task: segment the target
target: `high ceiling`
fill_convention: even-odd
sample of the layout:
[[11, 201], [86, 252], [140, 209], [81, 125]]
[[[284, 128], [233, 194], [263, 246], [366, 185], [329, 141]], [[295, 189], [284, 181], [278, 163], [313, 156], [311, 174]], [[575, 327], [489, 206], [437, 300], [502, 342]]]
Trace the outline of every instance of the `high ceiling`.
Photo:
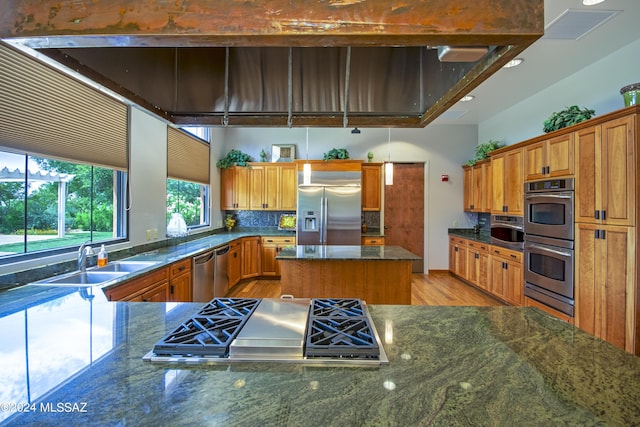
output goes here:
[[418, 1], [394, 0], [334, 0], [300, 3], [283, 0], [148, 2], [140, 0], [80, 0], [64, 3], [51, 0], [9, 0], [9, 5], [0, 16], [0, 38], [38, 56], [44, 55], [178, 125], [247, 126], [373, 126], [424, 127], [538, 39], [543, 34], [543, 0], [440, 0]]
[[[640, 16], [640, 0], [607, 0], [595, 6], [583, 6], [581, 0], [544, 0], [545, 29], [556, 20], [553, 29], [554, 35], [547, 34], [535, 42], [518, 56], [526, 60], [523, 64], [515, 68], [499, 70], [470, 93], [476, 97], [472, 102], [458, 102], [434, 122], [441, 124], [477, 124], [500, 113], [519, 101], [530, 97], [557, 82], [577, 72], [588, 65], [640, 38], [640, 26], [637, 21]], [[582, 19], [577, 14], [572, 22], [557, 19], [568, 10], [586, 12], [614, 11], [619, 12], [599, 26], [577, 40], [557, 38], [563, 28], [569, 32], [582, 28], [587, 29], [599, 19], [595, 16], [587, 16]]]

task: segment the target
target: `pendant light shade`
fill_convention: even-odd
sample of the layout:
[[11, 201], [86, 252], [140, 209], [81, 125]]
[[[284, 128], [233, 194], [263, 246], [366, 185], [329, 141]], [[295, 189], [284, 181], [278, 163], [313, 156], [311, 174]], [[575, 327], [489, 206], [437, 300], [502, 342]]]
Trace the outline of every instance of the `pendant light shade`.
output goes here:
[[306, 158], [307, 162], [303, 165], [303, 184], [308, 186], [311, 182], [311, 165], [308, 161], [309, 145], [309, 130], [310, 129], [306, 128]]
[[393, 163], [391, 163], [390, 158], [390, 128], [388, 128], [388, 161], [385, 165], [385, 185], [393, 185]]

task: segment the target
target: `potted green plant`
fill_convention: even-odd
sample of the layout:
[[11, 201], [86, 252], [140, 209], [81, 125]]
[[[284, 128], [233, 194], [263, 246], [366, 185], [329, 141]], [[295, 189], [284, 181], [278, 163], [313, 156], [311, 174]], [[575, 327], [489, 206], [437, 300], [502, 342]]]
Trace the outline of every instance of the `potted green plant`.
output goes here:
[[339, 149], [335, 148], [333, 148], [328, 152], [323, 154], [323, 160], [327, 161], [330, 160], [338, 159], [343, 160], [350, 159], [350, 157], [348, 151], [344, 148]]
[[217, 161], [216, 166], [221, 169], [228, 168], [235, 165], [240, 166], [248, 166], [248, 162], [251, 162], [252, 160], [251, 156], [239, 150], [233, 149], [227, 153], [225, 157]]
[[493, 151], [504, 146], [504, 145], [497, 141], [493, 140], [489, 140], [488, 142], [476, 146], [475, 153], [474, 157], [467, 162], [467, 166], [472, 166], [479, 161], [483, 160], [488, 158], [488, 154]]
[[585, 108], [581, 109], [575, 105], [574, 106], [568, 107], [559, 112], [554, 112], [543, 124], [543, 131], [546, 133], [554, 131], [589, 119], [595, 115], [595, 110]]

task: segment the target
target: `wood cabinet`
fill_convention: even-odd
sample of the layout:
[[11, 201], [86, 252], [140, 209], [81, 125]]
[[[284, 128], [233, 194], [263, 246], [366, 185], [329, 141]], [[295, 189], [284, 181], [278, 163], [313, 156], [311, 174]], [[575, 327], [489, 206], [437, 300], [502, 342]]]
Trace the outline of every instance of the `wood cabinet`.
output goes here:
[[524, 152], [524, 163], [525, 181], [543, 179], [552, 177], [571, 176], [574, 174], [574, 136], [572, 132], [543, 141], [528, 145], [523, 148]]
[[382, 204], [382, 163], [362, 163], [362, 211], [380, 211]]
[[165, 267], [148, 273], [110, 289], [104, 291], [108, 300], [113, 301], [136, 301], [163, 302], [169, 300], [169, 290], [168, 279], [169, 269]]
[[296, 183], [296, 165], [292, 163], [287, 165], [279, 164], [257, 163], [250, 163], [250, 193], [249, 210], [296, 210], [296, 205], [297, 192]]
[[221, 170], [221, 206], [223, 210], [295, 210], [297, 201], [297, 170], [295, 164], [249, 163], [248, 167], [232, 167]]
[[449, 270], [454, 274], [464, 279], [467, 279], [467, 268], [466, 264], [467, 258], [466, 254], [467, 248], [467, 243], [466, 239], [455, 237], [449, 237]]
[[275, 259], [280, 250], [286, 246], [295, 245], [296, 241], [295, 236], [288, 237], [286, 236], [266, 236], [262, 238], [262, 276], [273, 276], [275, 277], [280, 276], [280, 262]]
[[492, 182], [492, 198], [491, 213], [496, 214], [523, 215], [524, 195], [523, 154], [522, 148], [517, 148], [504, 151], [491, 156]]
[[513, 305], [520, 306], [524, 304], [523, 293], [524, 283], [522, 259], [522, 253], [492, 245], [491, 248], [491, 284], [490, 289], [491, 293], [500, 298]]
[[485, 160], [475, 164], [474, 166], [463, 166], [464, 171], [463, 175], [464, 181], [464, 210], [470, 212], [491, 212], [492, 186], [491, 160]]
[[249, 209], [250, 197], [250, 183], [249, 168], [241, 166], [234, 166], [229, 168], [221, 169], [221, 208], [224, 210], [245, 210]]
[[169, 301], [176, 302], [192, 302], [192, 282], [191, 259], [185, 259], [169, 265]]
[[242, 252], [241, 275], [241, 279], [256, 277], [261, 274], [261, 260], [262, 254], [260, 246], [261, 238], [257, 236], [253, 237], [246, 237], [241, 240], [242, 247], [241, 254]]
[[490, 246], [489, 244], [468, 240], [467, 243], [467, 280], [473, 284], [485, 290], [489, 291], [491, 282], [491, 265]]
[[634, 276], [637, 261], [634, 248], [635, 227], [615, 226], [604, 226], [596, 224], [577, 224], [576, 233], [575, 325], [580, 328], [621, 348], [633, 353], [635, 349], [636, 314], [635, 309], [636, 290]]
[[547, 313], [568, 323], [574, 325], [574, 318], [564, 313], [554, 309], [531, 298], [524, 296], [524, 303], [526, 307], [535, 307]]
[[371, 236], [366, 236], [361, 238], [361, 245], [366, 246], [381, 246], [385, 245], [385, 237], [383, 236], [379, 236], [375, 237]]
[[228, 266], [228, 270], [229, 286], [230, 288], [238, 283], [241, 278], [242, 268], [242, 247], [241, 240], [239, 239], [233, 241], [229, 243], [230, 248], [229, 253]]
[[635, 179], [636, 165], [634, 116], [627, 116], [583, 129], [576, 132], [576, 151], [575, 218], [576, 222], [585, 223], [634, 226], [636, 205], [636, 183]]

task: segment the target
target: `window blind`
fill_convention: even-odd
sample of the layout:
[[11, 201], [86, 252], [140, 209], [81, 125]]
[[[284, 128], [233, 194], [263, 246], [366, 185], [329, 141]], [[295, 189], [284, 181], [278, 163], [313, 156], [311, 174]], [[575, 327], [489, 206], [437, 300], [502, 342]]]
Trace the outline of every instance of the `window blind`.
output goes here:
[[169, 178], [184, 180], [209, 185], [210, 183], [209, 171], [210, 167], [210, 148], [209, 144], [194, 137], [183, 131], [168, 126], [168, 146], [167, 173]]
[[16, 152], [73, 161], [124, 170], [128, 167], [128, 106], [10, 47], [0, 43], [0, 145]]

